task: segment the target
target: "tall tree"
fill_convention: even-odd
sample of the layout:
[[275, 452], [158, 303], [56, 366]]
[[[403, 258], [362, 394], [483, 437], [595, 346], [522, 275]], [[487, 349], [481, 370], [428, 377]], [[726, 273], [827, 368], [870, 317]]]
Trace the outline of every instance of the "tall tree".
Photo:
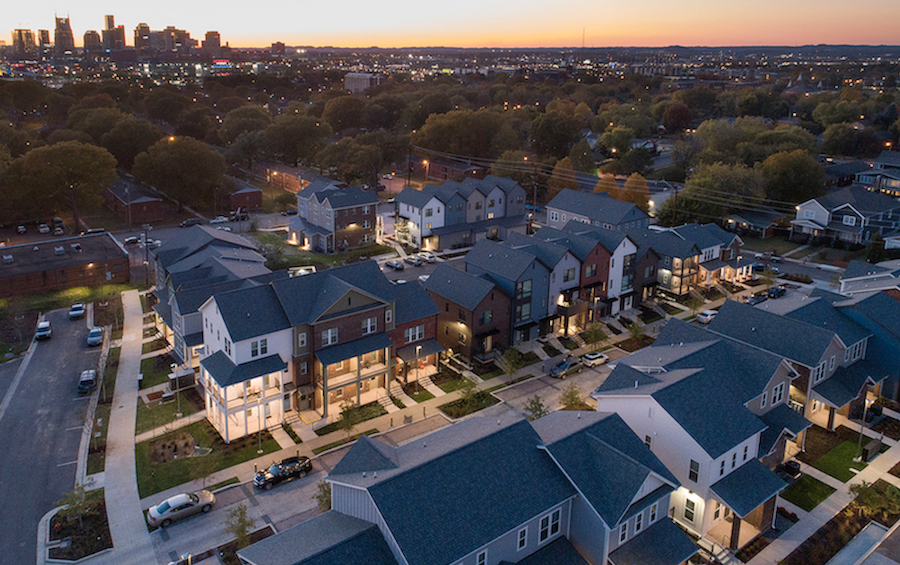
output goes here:
[[332, 129], [328, 123], [311, 117], [295, 115], [288, 115], [279, 118], [276, 122], [265, 130], [265, 143], [267, 152], [281, 162], [292, 166], [296, 166], [311, 159], [324, 144], [325, 140], [332, 135]]
[[573, 146], [569, 153], [569, 157], [575, 169], [580, 172], [589, 173], [593, 172], [596, 168], [596, 162], [593, 153], [587, 140], [582, 138]]
[[766, 181], [766, 197], [772, 200], [794, 203], [799, 203], [823, 195], [825, 190], [824, 181], [824, 173], [820, 165], [808, 152], [800, 150], [777, 153], [769, 157], [758, 166]]
[[622, 197], [625, 201], [634, 203], [639, 208], [646, 213], [649, 209], [649, 201], [650, 197], [648, 184], [645, 178], [638, 173], [634, 173], [628, 177], [624, 184]]
[[227, 143], [233, 142], [240, 134], [251, 131], [262, 130], [268, 127], [272, 122], [271, 118], [266, 110], [258, 106], [248, 105], [239, 107], [231, 111], [226, 115], [219, 132], [220, 137]]
[[119, 122], [108, 132], [101, 137], [102, 145], [108, 149], [117, 159], [119, 166], [130, 170], [137, 155], [147, 150], [163, 137], [162, 131], [155, 125], [136, 117], [129, 117]]
[[363, 125], [363, 111], [365, 103], [361, 100], [352, 96], [343, 96], [329, 100], [326, 104], [323, 112], [322, 117], [331, 127], [334, 131], [339, 132], [349, 128], [355, 128]]
[[554, 168], [548, 186], [545, 201], [550, 202], [562, 189], [567, 188], [574, 190], [578, 190], [578, 184], [575, 171], [569, 158], [565, 157], [558, 162]]
[[532, 146], [538, 153], [559, 158], [567, 157], [571, 148], [578, 139], [579, 129], [578, 120], [571, 116], [558, 112], [548, 112], [538, 116], [531, 122], [530, 133]]
[[222, 184], [226, 168], [225, 162], [221, 155], [196, 139], [188, 137], [164, 138], [135, 159], [133, 170], [135, 178], [157, 188], [180, 202], [191, 206], [210, 202], [214, 195], [214, 189]]

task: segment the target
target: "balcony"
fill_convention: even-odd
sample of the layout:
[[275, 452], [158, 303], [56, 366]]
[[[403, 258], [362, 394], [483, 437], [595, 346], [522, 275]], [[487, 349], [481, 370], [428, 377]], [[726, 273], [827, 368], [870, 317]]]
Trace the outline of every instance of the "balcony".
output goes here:
[[557, 301], [557, 312], [560, 316], [567, 317], [571, 317], [586, 313], [589, 307], [588, 302], [579, 298], [577, 299], [568, 299], [570, 300], [561, 299]]

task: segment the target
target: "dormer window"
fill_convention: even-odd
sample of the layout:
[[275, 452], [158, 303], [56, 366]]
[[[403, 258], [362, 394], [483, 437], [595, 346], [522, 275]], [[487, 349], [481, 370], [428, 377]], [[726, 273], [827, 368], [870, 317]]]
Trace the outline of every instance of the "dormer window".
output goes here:
[[843, 218], [843, 224], [849, 226], [855, 226], [856, 224], [856, 216], [846, 215]]

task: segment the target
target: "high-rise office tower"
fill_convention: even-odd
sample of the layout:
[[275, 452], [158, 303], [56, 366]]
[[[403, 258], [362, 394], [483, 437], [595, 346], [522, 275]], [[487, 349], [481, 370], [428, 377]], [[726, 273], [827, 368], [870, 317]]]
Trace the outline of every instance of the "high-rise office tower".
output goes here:
[[202, 44], [202, 49], [204, 53], [212, 57], [219, 57], [221, 54], [221, 37], [218, 31], [208, 31]]
[[115, 27], [115, 20], [113, 15], [105, 15], [105, 23], [106, 27], [102, 33], [102, 40], [103, 48], [110, 51], [120, 51], [125, 49], [125, 31], [124, 26]]
[[17, 29], [12, 32], [13, 57], [17, 59], [37, 59], [37, 51], [34, 34], [32, 30], [22, 29]]
[[51, 58], [53, 45], [50, 39], [50, 30], [43, 29], [38, 31], [38, 53], [41, 60]]
[[67, 53], [74, 53], [74, 37], [69, 18], [62, 18], [56, 17], [55, 40], [56, 55], [61, 56]]
[[135, 28], [134, 35], [134, 42], [135, 48], [139, 55], [145, 55], [149, 53], [150, 49], [150, 43], [151, 31], [149, 26], [145, 23], [141, 23]]
[[84, 52], [87, 54], [96, 54], [102, 51], [103, 47], [100, 34], [96, 31], [90, 30], [85, 32], [83, 40]]

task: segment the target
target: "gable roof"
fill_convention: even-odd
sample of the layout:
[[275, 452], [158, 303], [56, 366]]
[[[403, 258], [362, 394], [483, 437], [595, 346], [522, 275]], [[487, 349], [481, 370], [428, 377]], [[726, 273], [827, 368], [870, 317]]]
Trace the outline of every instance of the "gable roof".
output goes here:
[[558, 245], [565, 247], [576, 257], [583, 263], [595, 249], [598, 244], [611, 254], [615, 249], [607, 249], [601, 241], [583, 234], [578, 234], [549, 227], [542, 227], [532, 237]]
[[565, 246], [553, 243], [516, 232], [509, 232], [505, 243], [514, 248], [532, 254], [551, 269], [555, 267], [565, 256], [568, 250]]
[[840, 278], [842, 280], [847, 280], [868, 277], [890, 273], [892, 269], [858, 260], [852, 260], [844, 271]]
[[256, 251], [256, 245], [239, 235], [221, 230], [217, 230], [209, 226], [197, 225], [186, 228], [179, 232], [179, 237], [173, 240], [171, 246], [163, 246], [153, 251], [157, 263], [168, 270], [169, 266], [174, 264], [203, 249], [214, 244], [223, 253], [232, 248], [240, 248]]
[[491, 291], [495, 290], [502, 292], [494, 283], [482, 277], [471, 274], [456, 268], [446, 263], [441, 263], [434, 271], [424, 284], [425, 289], [452, 302], [470, 311], [474, 311], [477, 307]]
[[633, 241], [641, 248], [650, 248], [657, 252], [660, 256], [668, 256], [682, 259], [699, 255], [701, 251], [699, 247], [691, 241], [686, 240], [669, 231], [662, 231], [640, 228], [631, 228], [625, 230], [628, 237]]
[[272, 285], [261, 285], [213, 295], [216, 305], [233, 341], [236, 342], [282, 330], [289, 329], [292, 325], [285, 313]]
[[570, 220], [563, 228], [564, 231], [590, 238], [600, 243], [609, 253], [613, 253], [621, 244], [624, 239], [629, 238], [623, 232], [619, 231], [611, 230], [583, 223], [576, 220]]
[[872, 335], [870, 331], [843, 314], [825, 299], [813, 299], [806, 302], [804, 306], [786, 313], [787, 317], [805, 322], [808, 324], [835, 332], [844, 344], [849, 346]]
[[865, 216], [873, 215], [900, 208], [900, 202], [882, 193], [872, 191], [860, 186], [850, 186], [814, 199], [829, 211], [833, 211], [842, 206], [848, 204]]
[[649, 217], [633, 203], [620, 201], [613, 198], [606, 194], [577, 191], [564, 188], [547, 204], [547, 208], [553, 208], [565, 211], [569, 213], [588, 217], [592, 223], [596, 222], [600, 225], [604, 224], [619, 225], [630, 216], [634, 216], [634, 220], [643, 220]]
[[539, 260], [535, 255], [489, 240], [485, 239], [478, 242], [466, 255], [464, 261], [508, 280], [516, 281], [532, 263]]
[[712, 223], [701, 225], [694, 223], [672, 228], [672, 231], [687, 241], [695, 243], [700, 249], [709, 248], [718, 245], [727, 246], [738, 237], [736, 234], [726, 231], [716, 224]]

